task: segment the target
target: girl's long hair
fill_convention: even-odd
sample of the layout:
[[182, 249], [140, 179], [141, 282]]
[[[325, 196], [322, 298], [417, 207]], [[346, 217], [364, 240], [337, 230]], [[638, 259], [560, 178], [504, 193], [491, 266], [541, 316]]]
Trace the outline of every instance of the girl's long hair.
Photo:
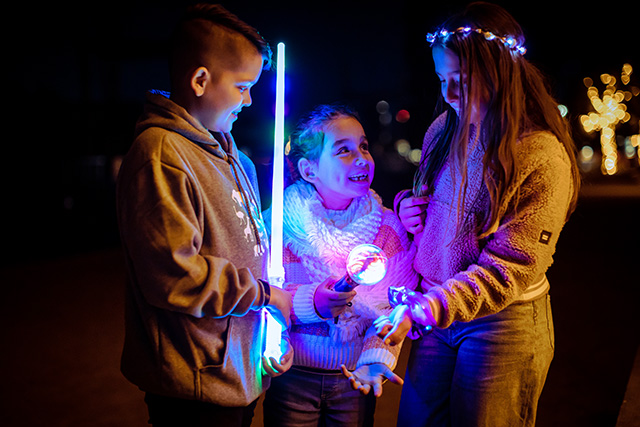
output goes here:
[[[448, 37], [437, 37], [432, 45], [450, 49], [459, 57], [461, 70], [460, 117], [444, 101], [441, 94], [437, 114], [447, 111], [445, 127], [442, 133], [432, 141], [425, 141], [428, 146], [423, 149], [423, 156], [414, 180], [414, 195], [428, 195], [433, 189], [433, 184], [448, 158], [460, 173], [460, 179], [456, 184], [461, 194], [458, 210], [458, 233], [461, 229], [461, 221], [467, 184], [467, 167], [468, 143], [470, 135], [470, 109], [482, 99], [488, 108], [481, 125], [482, 133], [478, 135], [486, 150], [483, 163], [483, 179], [490, 196], [490, 209], [481, 225], [480, 238], [485, 237], [494, 232], [507, 207], [505, 202], [513, 193], [516, 207], [518, 199], [517, 174], [520, 168], [516, 154], [516, 143], [523, 134], [536, 131], [548, 131], [555, 135], [564, 147], [572, 165], [573, 193], [567, 219], [576, 207], [580, 178], [575, 155], [575, 146], [567, 124], [560, 114], [557, 103], [550, 94], [541, 72], [521, 55], [510, 49], [497, 40], [486, 40], [484, 35], [473, 32], [466, 34], [453, 34]], [[499, 36], [513, 36], [520, 46], [524, 46], [524, 36], [520, 26], [509, 13], [499, 6], [481, 2], [471, 4], [461, 13], [452, 17], [443, 24], [440, 30], [454, 31], [461, 27], [479, 28]]]

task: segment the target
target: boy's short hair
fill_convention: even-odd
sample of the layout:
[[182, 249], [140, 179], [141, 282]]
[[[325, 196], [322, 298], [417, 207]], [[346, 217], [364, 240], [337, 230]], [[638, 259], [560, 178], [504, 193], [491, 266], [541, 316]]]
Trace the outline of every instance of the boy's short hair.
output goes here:
[[[200, 66], [204, 66], [215, 72], [216, 67], [232, 68], [238, 63], [242, 53], [237, 48], [237, 42], [239, 38], [244, 38], [252, 44], [263, 59], [263, 70], [271, 69], [272, 61], [272, 52], [269, 45], [256, 29], [246, 23], [220, 5], [216, 4], [196, 4], [188, 8], [176, 28], [172, 36], [169, 47], [169, 68], [172, 87], [180, 87], [180, 83], [184, 84], [183, 78], [190, 78], [190, 74]], [[211, 61], [212, 54], [218, 56]]]

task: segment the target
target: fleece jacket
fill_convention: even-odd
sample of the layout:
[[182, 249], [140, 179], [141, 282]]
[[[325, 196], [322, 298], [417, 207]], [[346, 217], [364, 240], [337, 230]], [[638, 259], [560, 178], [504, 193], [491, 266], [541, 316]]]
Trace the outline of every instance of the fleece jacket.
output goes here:
[[[495, 231], [485, 238], [480, 238], [480, 226], [489, 209], [490, 199], [483, 177], [484, 148], [481, 140], [475, 144], [470, 141], [467, 168], [468, 183], [461, 217], [456, 213], [461, 197], [459, 181], [460, 172], [451, 160], [447, 161], [436, 179], [427, 210], [424, 230], [415, 240], [418, 246], [414, 266], [423, 279], [421, 286], [429, 298], [439, 300], [438, 327], [446, 327], [455, 321], [467, 321], [498, 312], [511, 303], [534, 300], [548, 293], [549, 285], [545, 273], [552, 264], [557, 241], [565, 222], [573, 191], [570, 159], [563, 145], [550, 132], [536, 131], [521, 136], [517, 143], [516, 154], [520, 168], [517, 172], [516, 184], [503, 202], [504, 212]], [[423, 154], [444, 129], [445, 118], [443, 114], [430, 126], [424, 138]], [[456, 227], [460, 217], [463, 223], [461, 228]]]

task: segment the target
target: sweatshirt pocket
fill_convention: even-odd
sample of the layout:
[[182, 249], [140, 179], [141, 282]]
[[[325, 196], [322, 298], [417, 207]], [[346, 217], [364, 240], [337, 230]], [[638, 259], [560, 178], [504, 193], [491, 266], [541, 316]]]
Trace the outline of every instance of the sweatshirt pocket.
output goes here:
[[224, 406], [246, 406], [258, 397], [263, 392], [263, 381], [261, 368], [262, 340], [260, 334], [260, 312], [252, 312], [242, 317], [228, 316], [228, 327], [224, 336], [224, 352], [220, 363], [203, 365], [195, 369], [195, 399]]

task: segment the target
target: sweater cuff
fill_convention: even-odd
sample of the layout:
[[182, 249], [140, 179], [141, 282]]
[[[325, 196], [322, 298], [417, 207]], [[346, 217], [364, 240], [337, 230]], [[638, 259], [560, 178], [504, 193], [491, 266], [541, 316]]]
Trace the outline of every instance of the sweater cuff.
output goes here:
[[314, 301], [315, 292], [317, 285], [302, 285], [297, 290], [293, 298], [293, 308], [296, 315], [302, 323], [315, 323], [327, 320], [319, 316], [315, 308]]
[[429, 305], [431, 319], [428, 319], [432, 321], [431, 326], [436, 326], [440, 325], [441, 321], [442, 313], [442, 304], [440, 300], [437, 296], [426, 293], [425, 296], [428, 301]]
[[394, 369], [397, 361], [396, 357], [390, 352], [383, 348], [378, 347], [376, 348], [371, 348], [364, 350], [358, 360], [356, 368], [364, 365], [378, 363], [383, 363], [392, 370]]

